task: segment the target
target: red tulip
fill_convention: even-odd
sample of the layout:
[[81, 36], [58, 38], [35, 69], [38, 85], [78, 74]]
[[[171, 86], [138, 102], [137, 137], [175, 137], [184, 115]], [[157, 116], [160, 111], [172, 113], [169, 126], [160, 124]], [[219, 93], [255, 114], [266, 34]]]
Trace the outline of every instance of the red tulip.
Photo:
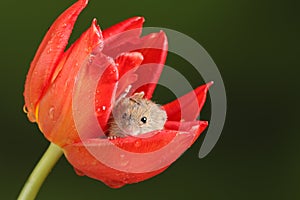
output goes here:
[[[167, 53], [167, 39], [164, 32], [154, 33], [140, 38], [144, 18], [140, 17], [133, 17], [109, 28], [102, 32], [94, 19], [91, 27], [81, 35], [79, 39], [65, 51], [66, 46], [74, 24], [79, 14], [87, 4], [87, 0], [79, 0], [56, 19], [44, 38], [32, 62], [26, 79], [24, 95], [25, 99], [25, 106], [29, 120], [37, 123], [40, 129], [48, 140], [62, 148], [66, 157], [80, 175], [85, 175], [102, 181], [111, 187], [117, 188], [127, 184], [139, 182], [161, 173], [187, 149], [191, 146], [208, 124], [206, 121], [197, 121], [196, 119], [205, 101], [207, 91], [211, 83], [199, 87], [193, 91], [174, 101], [163, 106], [167, 113], [168, 119], [163, 130], [151, 132], [151, 136], [143, 137], [127, 137], [110, 140], [93, 129], [95, 123], [89, 121], [91, 116], [96, 116], [97, 124], [105, 133], [108, 129], [107, 123], [111, 112], [113, 103], [128, 85], [132, 85], [135, 92], [145, 91], [145, 98], [150, 99], [160, 76]], [[85, 100], [84, 92], [90, 93], [95, 104], [93, 111], [81, 113], [75, 110], [85, 106]], [[97, 79], [95, 91], [87, 91], [95, 79]], [[92, 71], [102, 69], [101, 76], [97, 77]], [[87, 132], [81, 133], [81, 128]]]

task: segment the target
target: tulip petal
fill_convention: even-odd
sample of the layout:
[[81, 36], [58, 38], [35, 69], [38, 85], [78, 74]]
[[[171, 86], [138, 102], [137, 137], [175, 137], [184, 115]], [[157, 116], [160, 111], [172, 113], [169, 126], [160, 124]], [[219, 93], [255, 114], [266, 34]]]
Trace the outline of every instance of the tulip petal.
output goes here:
[[[197, 121], [185, 122], [171, 121], [167, 121], [164, 127], [165, 129], [169, 130], [173, 130], [186, 131], [190, 129], [190, 127], [197, 126], [197, 125], [199, 126], [198, 130], [198, 134], [200, 134], [207, 128], [208, 124], [208, 122], [206, 121]], [[198, 137], [195, 137], [193, 142], [191, 143], [194, 143], [197, 138]]]
[[[104, 47], [103, 53], [112, 57], [117, 57], [121, 52], [140, 52], [143, 57], [143, 61], [136, 71], [135, 73], [137, 77], [137, 81], [132, 85], [132, 90], [136, 92], [141, 92], [142, 90], [145, 94], [144, 98], [151, 99], [154, 90], [161, 74], [166, 59], [168, 46], [167, 38], [164, 32], [160, 31], [162, 32], [150, 34], [141, 38], [136, 38], [132, 40], [126, 41], [120, 41], [120, 45], [109, 51]], [[130, 35], [129, 32], [126, 32], [126, 35]], [[107, 45], [107, 43], [104, 44]]]
[[144, 59], [140, 67], [137, 71], [138, 78], [143, 82], [143, 84], [139, 83], [139, 88], [135, 92], [145, 91], [145, 98], [150, 99], [152, 98], [152, 95], [155, 89], [165, 63], [167, 55], [168, 47], [167, 37], [163, 31], [162, 32], [150, 34], [141, 38], [140, 43], [136, 47], [138, 52], [142, 53]]
[[162, 172], [183, 153], [186, 149], [190, 147], [200, 134], [206, 123], [195, 125], [189, 128], [189, 132], [180, 132], [172, 130], [168, 130], [158, 131], [158, 133], [149, 138], [140, 138], [134, 137], [118, 138], [114, 140], [102, 139], [99, 138], [86, 140], [82, 142], [66, 146], [65, 145], [64, 152], [66, 157], [80, 175], [85, 175], [102, 181], [109, 186], [115, 188], [128, 184], [139, 182], [152, 177]]
[[[125, 53], [120, 55], [114, 62], [100, 52], [93, 55], [94, 59], [90, 60], [89, 65], [78, 79], [81, 81], [77, 83], [82, 88], [76, 89], [75, 93], [79, 100], [73, 100], [73, 102], [78, 102], [74, 108], [78, 113], [77, 128], [80, 133], [81, 139], [93, 137], [101, 137], [106, 132], [108, 120], [111, 112], [112, 106], [116, 98], [116, 89], [118, 78], [117, 74], [119, 71], [119, 76], [123, 76], [125, 70], [136, 68], [141, 63], [143, 58], [140, 53]], [[118, 89], [123, 91], [131, 83], [129, 78], [125, 76], [124, 82], [118, 84]], [[89, 97], [91, 92], [95, 86], [97, 83], [95, 98], [95, 102], [88, 100], [92, 97]], [[94, 112], [96, 113], [98, 124], [93, 120]], [[96, 105], [93, 111], [93, 102]], [[103, 69], [103, 74], [100, 70]], [[90, 135], [87, 137], [87, 132]], [[120, 70], [116, 70], [117, 67]], [[124, 86], [122, 90], [121, 86]], [[99, 123], [100, 127], [97, 127]]]
[[135, 72], [142, 62], [143, 61], [143, 57], [141, 53], [137, 52], [126, 52], [128, 53], [123, 53], [118, 56], [115, 61], [117, 66], [118, 66], [119, 76], [119, 80], [117, 92], [116, 97], [118, 100], [119, 95], [123, 93], [128, 87], [128, 86], [133, 84], [137, 79], [137, 74], [135, 74]]
[[142, 28], [144, 22], [144, 18], [142, 17], [132, 17], [108, 28], [104, 30], [103, 31], [103, 35], [104, 39], [108, 39], [108, 38], [120, 33], [131, 30], [136, 29], [140, 31], [135, 33], [138, 35], [136, 35], [137, 37], [141, 34]]
[[133, 85], [133, 89], [136, 92], [145, 91], [145, 98], [151, 99], [153, 93], [163, 68], [166, 59], [168, 47], [167, 38], [164, 32], [155, 33], [139, 38], [142, 30], [143, 18], [136, 17], [125, 21], [104, 31], [105, 45], [103, 51], [103, 53], [113, 58], [115, 58], [119, 55], [126, 52], [139, 52], [143, 54], [144, 59], [136, 74], [139, 81]]
[[187, 121], [193, 121], [196, 119], [200, 112], [205, 102], [208, 89], [213, 83], [214, 82], [210, 82], [206, 84], [199, 87], [187, 94], [163, 106], [163, 109], [167, 112], [168, 120], [171, 121], [178, 121], [182, 120]]
[[73, 92], [73, 100], [72, 104], [73, 110], [73, 115], [77, 132], [81, 140], [88, 138], [104, 137], [107, 125], [107, 124], [115, 97], [116, 87], [118, 79], [118, 73], [116, 65], [112, 59], [104, 55], [98, 50], [92, 51], [92, 53], [86, 63], [84, 63], [78, 74], [76, 83]]
[[[92, 82], [99, 80], [96, 91], [95, 98], [95, 103], [94, 101], [95, 106], [94, 110], [86, 110], [87, 105], [84, 105], [86, 101], [79, 100], [82, 101], [82, 105], [77, 105], [83, 108], [88, 116], [93, 117], [93, 113], [96, 112], [97, 119], [100, 126], [103, 131], [103, 134], [98, 132], [93, 135], [90, 134], [94, 131], [89, 132], [89, 137], [97, 137], [102, 136], [105, 132], [107, 128], [107, 123], [109, 119], [112, 108], [114, 102], [118, 77], [117, 65], [113, 61], [112, 59], [110, 60], [101, 53], [103, 57], [102, 62], [98, 58], [98, 63], [97, 70], [104, 68], [104, 73], [97, 77], [96, 76], [97, 73], [93, 73], [90, 69], [91, 72], [86, 74], [86, 76], [84, 79], [80, 79], [82, 83], [80, 83], [84, 86], [82, 89], [83, 92], [89, 92], [90, 87], [93, 83]], [[79, 113], [83, 119], [83, 121], [77, 121], [78, 125], [88, 126], [87, 124], [92, 126], [92, 122], [86, 118], [85, 120], [83, 115], [82, 117], [82, 113]], [[82, 80], [86, 80], [87, 84], [83, 84]], [[80, 98], [85, 97], [81, 94], [78, 94]], [[85, 131], [81, 133], [86, 134]], [[93, 63], [90, 67], [93, 67]], [[81, 140], [83, 137], [81, 134]], [[110, 64], [107, 62], [111, 62]], [[84, 127], [85, 129], [88, 127]]]
[[138, 52], [127, 52], [118, 56], [115, 61], [118, 66], [119, 76], [120, 78], [127, 72], [133, 69], [138, 67], [142, 62], [143, 60], [144, 59], [142, 54]]
[[131, 51], [127, 49], [130, 48], [132, 43], [135, 43], [139, 41], [142, 30], [142, 26], [144, 22], [144, 18], [140, 17], [133, 17], [117, 24], [103, 31], [103, 35], [105, 44], [103, 51], [103, 53], [113, 58], [116, 58], [119, 54], [127, 52]]
[[46, 89], [49, 85], [52, 75], [60, 60], [63, 54], [75, 22], [80, 12], [84, 9], [87, 4], [88, 0], [79, 0], [58, 17], [46, 34], [42, 42], [39, 47], [35, 56], [31, 64], [26, 80], [24, 93], [25, 103], [26, 108], [28, 112], [28, 116], [29, 120], [33, 122], [36, 121], [35, 116], [35, 110], [39, 100], [45, 92]]
[[103, 40], [100, 30], [96, 23], [96, 20], [94, 20], [91, 27], [84, 33], [81, 36], [69, 49], [64, 56], [67, 56], [61, 61], [65, 60], [64, 64], [60, 65], [61, 69], [53, 78], [52, 83], [47, 92], [40, 101], [38, 109], [38, 123], [40, 128], [48, 140], [55, 143], [60, 146], [71, 143], [75, 141], [81, 141], [76, 130], [72, 114], [72, 98], [75, 81], [80, 69], [86, 61], [91, 52], [95, 48], [101, 48]]
[[[110, 141], [115, 145], [122, 149], [130, 152], [141, 153], [146, 153], [156, 151], [169, 144], [177, 135], [179, 130], [183, 133], [190, 132], [193, 127], [198, 127], [197, 134], [197, 138], [195, 135], [194, 140], [196, 140], [201, 133], [205, 130], [208, 125], [207, 121], [180, 122], [174, 121], [167, 121], [165, 125], [165, 130], [161, 131], [155, 131], [147, 133], [142, 137], [131, 137], [117, 138]], [[146, 135], [151, 135], [149, 136]]]

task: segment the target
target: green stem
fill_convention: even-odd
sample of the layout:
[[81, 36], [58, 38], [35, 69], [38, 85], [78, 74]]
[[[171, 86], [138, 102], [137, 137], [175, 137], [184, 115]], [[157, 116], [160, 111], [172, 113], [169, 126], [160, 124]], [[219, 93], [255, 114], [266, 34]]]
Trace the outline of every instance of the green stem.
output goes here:
[[46, 151], [32, 172], [24, 186], [18, 198], [18, 200], [34, 200], [41, 186], [52, 169], [63, 153], [62, 149], [58, 146], [52, 143], [51, 143]]

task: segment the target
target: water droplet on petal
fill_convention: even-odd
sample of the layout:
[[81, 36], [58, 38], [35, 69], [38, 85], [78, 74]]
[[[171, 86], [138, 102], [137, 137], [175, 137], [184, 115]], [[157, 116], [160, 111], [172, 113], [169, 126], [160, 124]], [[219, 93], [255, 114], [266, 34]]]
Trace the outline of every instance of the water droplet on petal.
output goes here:
[[23, 112], [27, 114], [28, 112], [28, 110], [25, 104], [23, 107]]
[[124, 154], [121, 154], [120, 157], [120, 165], [124, 167], [128, 165], [129, 164], [129, 160], [126, 158]]
[[141, 145], [141, 140], [137, 140], [134, 144], [135, 147], [140, 147]]
[[49, 110], [48, 115], [49, 113], [49, 118], [52, 119], [54, 118], [54, 107], [51, 107]]
[[66, 92], [68, 88], [69, 84], [69, 80], [68, 79], [65, 83], [64, 90], [64, 92]]
[[87, 53], [91, 52], [92, 48], [91, 47], [87, 47], [84, 49], [86, 53]]
[[85, 173], [75, 168], [74, 168], [77, 175], [80, 176], [84, 176], [85, 174]]
[[128, 165], [129, 161], [127, 160], [123, 160], [125, 161], [121, 161], [121, 166], [125, 166], [124, 167]]
[[97, 116], [101, 116], [106, 109], [106, 106], [100, 106], [96, 108], [96, 114]]
[[49, 55], [52, 51], [52, 48], [50, 47], [47, 52]]

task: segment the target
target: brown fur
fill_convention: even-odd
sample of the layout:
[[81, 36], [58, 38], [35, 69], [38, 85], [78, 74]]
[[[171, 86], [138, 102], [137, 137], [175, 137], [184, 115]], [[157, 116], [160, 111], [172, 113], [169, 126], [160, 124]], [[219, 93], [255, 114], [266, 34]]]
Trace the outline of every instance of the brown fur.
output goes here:
[[[143, 98], [144, 93], [135, 93], [133, 96], [121, 99], [113, 109], [109, 122], [110, 126], [108, 136], [112, 136], [123, 137], [127, 135], [135, 136], [156, 130], [162, 130], [167, 119], [166, 112], [159, 107], [161, 106], [149, 100]], [[141, 119], [144, 117], [148, 118], [147, 119], [147, 123], [143, 123]]]

